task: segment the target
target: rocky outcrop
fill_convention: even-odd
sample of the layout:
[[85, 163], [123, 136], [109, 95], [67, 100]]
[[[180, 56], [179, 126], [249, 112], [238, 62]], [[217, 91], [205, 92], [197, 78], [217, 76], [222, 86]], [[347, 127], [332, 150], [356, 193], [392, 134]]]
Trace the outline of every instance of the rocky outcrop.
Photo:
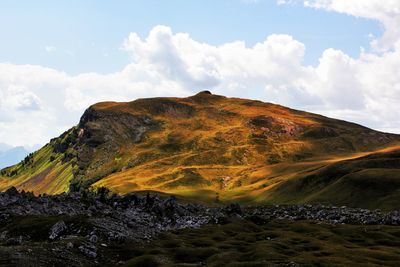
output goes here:
[[[145, 115], [133, 115], [129, 113], [118, 112], [114, 112], [106, 110], [100, 110], [90, 107], [84, 113], [77, 128], [78, 136], [74, 147], [76, 154], [78, 168], [75, 173], [71, 188], [73, 188], [75, 181], [83, 182], [86, 188], [92, 183], [103, 177], [94, 177], [96, 172], [103, 164], [113, 161], [120, 148], [128, 144], [137, 143], [141, 141], [147, 132], [157, 128], [160, 123]], [[99, 150], [103, 150], [105, 153], [95, 153]]]
[[53, 240], [57, 238], [64, 232], [67, 230], [67, 227], [64, 221], [59, 221], [50, 229], [49, 238], [51, 240]]
[[123, 140], [132, 143], [138, 142], [142, 139], [145, 132], [157, 126], [157, 122], [145, 115], [133, 115], [129, 113], [118, 112], [114, 112], [106, 110], [97, 110], [93, 108], [88, 108], [81, 118], [78, 129], [79, 135], [78, 143], [85, 144], [92, 147], [96, 147], [105, 143], [109, 142], [117, 144]]
[[[130, 233], [130, 228], [142, 227], [144, 232], [151, 235], [160, 231], [176, 228], [197, 227], [207, 223], [217, 222], [219, 218], [232, 216], [244, 218], [256, 216], [261, 216], [269, 220], [275, 219], [296, 220], [310, 220], [323, 221], [335, 224], [373, 224], [400, 225], [400, 211], [385, 212], [378, 210], [371, 210], [355, 208], [305, 204], [306, 205], [289, 205], [255, 206], [242, 207], [238, 204], [229, 204], [225, 206], [213, 208], [197, 204], [186, 204], [178, 202], [174, 196], [168, 197], [161, 197], [157, 195], [145, 194], [129, 194], [122, 196], [114, 194], [110, 194], [108, 190], [100, 190], [96, 193], [92, 192], [78, 192], [51, 196], [47, 195], [34, 197], [31, 193], [18, 192], [14, 187], [0, 194], [1, 221], [6, 221], [14, 216], [55, 216], [59, 215], [76, 216], [84, 216], [104, 227], [98, 227], [110, 230], [114, 227], [119, 229], [118, 233], [127, 237], [142, 237], [134, 236], [138, 233]], [[55, 239], [67, 232], [68, 226], [64, 220], [58, 220], [49, 230], [49, 239]], [[95, 231], [90, 233], [91, 242], [98, 238]]]

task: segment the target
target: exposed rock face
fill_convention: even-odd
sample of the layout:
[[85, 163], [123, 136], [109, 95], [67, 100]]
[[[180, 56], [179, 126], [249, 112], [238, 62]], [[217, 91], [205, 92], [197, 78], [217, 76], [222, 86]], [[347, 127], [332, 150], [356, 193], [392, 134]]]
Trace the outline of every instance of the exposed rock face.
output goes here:
[[[127, 144], [140, 142], [147, 132], [157, 127], [158, 123], [147, 116], [138, 116], [127, 113], [118, 113], [106, 110], [97, 110], [93, 108], [88, 108], [83, 115], [78, 126], [77, 132], [79, 132], [75, 147], [77, 154], [77, 163], [79, 170], [76, 176], [76, 180], [83, 179], [90, 179], [90, 173], [95, 171], [102, 165], [113, 160], [120, 148]], [[97, 153], [95, 152], [102, 149], [106, 153]]]
[[123, 141], [117, 139], [121, 138], [124, 141], [139, 142], [143, 136], [144, 133], [158, 124], [148, 116], [136, 116], [129, 113], [118, 113], [110, 111], [97, 110], [90, 108], [85, 111], [80, 121], [79, 126], [80, 135], [78, 142], [81, 144], [85, 144], [92, 147], [96, 147], [107, 142], [117, 143]]

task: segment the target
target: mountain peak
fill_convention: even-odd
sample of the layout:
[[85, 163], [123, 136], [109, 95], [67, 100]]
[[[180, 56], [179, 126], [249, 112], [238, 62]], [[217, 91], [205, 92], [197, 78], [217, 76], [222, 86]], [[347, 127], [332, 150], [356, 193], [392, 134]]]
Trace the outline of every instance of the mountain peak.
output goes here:
[[205, 91], [201, 91], [194, 96], [211, 95], [212, 95], [211, 91], [207, 90], [203, 90]]
[[106, 187], [117, 193], [150, 190], [213, 201], [216, 194], [223, 200], [271, 201], [274, 191], [277, 195], [273, 200], [278, 200], [280, 191], [292, 189], [286, 196], [295, 196], [291, 193], [301, 187], [302, 192], [311, 186], [320, 189], [325, 187], [317, 182], [296, 186], [294, 181], [302, 175], [313, 175], [321, 168], [321, 177], [334, 177], [324, 166], [392, 146], [400, 140], [400, 136], [382, 133], [355, 124], [259, 101], [214, 95], [209, 91], [202, 91], [195, 95], [185, 98], [152, 98], [140, 99], [130, 102], [104, 102], [96, 104], [86, 110], [79, 124], [45, 146], [25, 162], [3, 170], [0, 174], [0, 191], [15, 185], [18, 189], [33, 190], [37, 193], [54, 193], [91, 188]]

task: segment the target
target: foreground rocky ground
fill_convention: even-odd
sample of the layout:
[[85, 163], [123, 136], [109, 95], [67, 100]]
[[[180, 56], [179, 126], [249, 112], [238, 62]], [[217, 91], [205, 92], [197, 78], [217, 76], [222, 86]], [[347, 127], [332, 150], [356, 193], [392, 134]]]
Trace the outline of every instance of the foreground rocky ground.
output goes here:
[[[220, 256], [254, 246], [254, 250], [237, 259], [237, 264], [244, 266], [268, 266], [268, 264], [298, 265], [307, 260], [300, 257], [289, 260], [291, 253], [304, 255], [309, 250], [296, 252], [293, 248], [304, 245], [300, 237], [308, 238], [325, 227], [336, 229], [352, 229], [351, 232], [367, 232], [377, 227], [388, 238], [378, 237], [378, 250], [389, 251], [394, 247], [399, 247], [400, 242], [396, 241], [400, 236], [400, 211], [385, 212], [343, 207], [330, 207], [309, 205], [242, 207], [234, 204], [218, 207], [208, 207], [196, 204], [179, 203], [174, 197], [162, 197], [146, 194], [111, 195], [105, 188], [96, 193], [87, 192], [35, 197], [32, 193], [18, 192], [14, 187], [0, 194], [0, 266], [113, 266], [117, 265], [138, 266], [176, 265], [193, 266], [211, 265], [221, 266], [221, 259], [227, 265], [232, 257], [225, 258]], [[281, 234], [275, 232], [279, 227], [271, 225], [285, 226], [287, 231], [296, 232], [297, 237], [286, 244], [282, 243], [278, 254], [272, 254], [277, 248], [265, 246], [264, 241], [272, 245]], [[386, 264], [400, 260], [400, 251], [392, 251], [393, 255], [379, 255], [378, 265]], [[325, 245], [339, 241], [327, 234]], [[364, 237], [367, 248], [372, 247], [367, 241], [375, 236]], [[196, 240], [205, 239], [198, 244], [193, 244], [194, 235]], [[332, 251], [327, 254], [323, 254], [319, 256], [332, 257]], [[341, 237], [340, 233], [330, 231]], [[263, 246], [257, 247], [258, 241]], [[299, 227], [304, 229], [297, 233]], [[238, 236], [238, 240], [231, 240]], [[221, 247], [224, 242], [229, 242]]]

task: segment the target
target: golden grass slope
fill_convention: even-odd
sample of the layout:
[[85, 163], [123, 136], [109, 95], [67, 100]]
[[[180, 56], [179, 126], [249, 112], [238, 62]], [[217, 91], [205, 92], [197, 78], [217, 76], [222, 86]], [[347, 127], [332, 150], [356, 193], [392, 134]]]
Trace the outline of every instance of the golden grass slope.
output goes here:
[[[223, 201], [260, 202], [302, 202], [326, 199], [311, 196], [322, 192], [319, 188], [308, 188], [307, 194], [295, 195], [290, 183], [329, 165], [349, 159], [364, 156], [399, 143], [399, 136], [379, 132], [354, 124], [259, 101], [225, 97], [202, 92], [194, 96], [186, 98], [160, 98], [140, 99], [126, 103], [107, 102], [99, 103], [87, 109], [78, 126], [62, 137], [71, 139], [64, 153], [73, 154], [73, 160], [61, 163], [62, 154], [56, 153], [56, 162], [38, 165], [32, 170], [22, 171], [14, 177], [0, 177], [0, 189], [4, 190], [7, 186], [14, 185], [37, 192], [53, 193], [68, 190], [70, 181], [78, 187], [87, 186], [94, 188], [105, 186], [118, 193], [149, 190], [173, 194], [205, 202]], [[331, 195], [326, 201], [335, 202], [335, 196]], [[49, 158], [54, 152], [45, 150]], [[53, 143], [61, 143], [56, 139]]]
[[[37, 194], [45, 193], [50, 194], [57, 194], [68, 191], [69, 183], [73, 176], [72, 173], [72, 168], [71, 164], [63, 163], [61, 159], [61, 155], [57, 155], [52, 153], [52, 148], [49, 144], [33, 154], [33, 163], [25, 166], [20, 163], [14, 166], [2, 170], [3, 175], [0, 178], [0, 191], [4, 191], [10, 187], [14, 186], [21, 190], [31, 191]], [[17, 173], [13, 175], [8, 175], [13, 172], [13, 171]], [[54, 159], [50, 160], [53, 155]]]
[[[319, 168], [331, 163], [362, 155], [392, 144], [399, 137], [376, 132], [360, 126], [307, 113], [293, 110], [277, 105], [242, 99], [232, 99], [206, 94], [202, 94], [186, 99], [173, 99], [174, 102], [193, 107], [196, 115], [188, 115], [188, 110], [174, 106], [154, 116], [154, 110], [143, 108], [144, 104], [135, 102], [123, 105], [112, 103], [99, 104], [96, 108], [123, 110], [127, 112], [134, 112], [146, 113], [163, 122], [163, 130], [151, 132], [143, 142], [122, 148], [114, 165], [131, 166], [109, 175], [95, 183], [94, 187], [105, 186], [119, 193], [125, 193], [133, 191], [151, 190], [180, 195], [205, 201], [218, 200], [222, 201], [263, 202], [274, 202], [274, 198], [269, 195], [276, 186], [298, 177], [300, 173]], [[152, 99], [147, 101], [149, 106], [155, 107], [166, 99]], [[139, 163], [129, 165], [134, 158]]]

